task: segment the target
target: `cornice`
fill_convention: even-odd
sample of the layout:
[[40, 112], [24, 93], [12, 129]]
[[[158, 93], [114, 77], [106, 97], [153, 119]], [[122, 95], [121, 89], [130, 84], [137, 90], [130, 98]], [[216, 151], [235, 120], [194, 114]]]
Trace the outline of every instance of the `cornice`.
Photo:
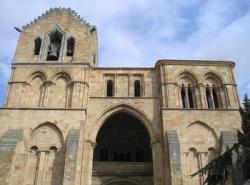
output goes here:
[[92, 70], [153, 70], [156, 68], [152, 67], [93, 67]]
[[41, 107], [32, 107], [34, 108], [30, 107], [0, 107], [0, 110], [30, 110], [45, 111], [51, 110], [54, 111], [82, 111], [86, 112], [86, 109], [84, 108], [57, 108]]
[[180, 65], [206, 65], [223, 66], [229, 66], [233, 68], [235, 67], [235, 63], [233, 61], [219, 60], [189, 60], [185, 59], [187, 60], [171, 59], [161, 59], [156, 62], [155, 67], [157, 67], [162, 64]]

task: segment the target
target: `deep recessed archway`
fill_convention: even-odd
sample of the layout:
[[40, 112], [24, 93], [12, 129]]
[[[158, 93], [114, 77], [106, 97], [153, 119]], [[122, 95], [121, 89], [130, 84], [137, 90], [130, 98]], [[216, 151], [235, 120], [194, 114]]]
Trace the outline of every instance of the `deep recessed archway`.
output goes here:
[[127, 113], [122, 112], [114, 115], [107, 119], [99, 131], [96, 139], [97, 145], [94, 151], [94, 161], [127, 162], [151, 162], [152, 160], [151, 154], [150, 139], [147, 131], [142, 123], [138, 119], [131, 115]]
[[[142, 122], [138, 119], [132, 115], [126, 112], [119, 112], [114, 114], [107, 119], [105, 121], [97, 134], [96, 143], [97, 144], [94, 150], [93, 175], [93, 181], [98, 182], [102, 182], [103, 179], [107, 180], [108, 177], [119, 177], [123, 176], [127, 177], [138, 178], [145, 182], [148, 181], [150, 185], [153, 180], [152, 150], [150, 146], [150, 137], [147, 130]], [[119, 184], [125, 184], [124, 183], [117, 183]]]

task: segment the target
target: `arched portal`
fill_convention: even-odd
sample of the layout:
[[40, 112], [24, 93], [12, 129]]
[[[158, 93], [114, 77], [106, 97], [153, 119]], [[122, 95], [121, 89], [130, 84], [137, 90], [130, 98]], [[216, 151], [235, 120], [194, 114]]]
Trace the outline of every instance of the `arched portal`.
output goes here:
[[[93, 167], [93, 184], [101, 184], [109, 178], [116, 178], [127, 177], [139, 179], [143, 182], [153, 183], [153, 174], [152, 155], [152, 151], [150, 145], [150, 137], [147, 130], [142, 122], [138, 119], [132, 115], [126, 112], [120, 112], [111, 116], [107, 119], [105, 121], [97, 134], [96, 143], [97, 144], [94, 150]], [[117, 184], [127, 184], [123, 182]]]

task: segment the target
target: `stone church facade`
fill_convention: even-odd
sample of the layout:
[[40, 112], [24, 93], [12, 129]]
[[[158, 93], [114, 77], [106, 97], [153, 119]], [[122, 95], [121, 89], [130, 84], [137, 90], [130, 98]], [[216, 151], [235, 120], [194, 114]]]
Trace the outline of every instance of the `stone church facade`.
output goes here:
[[[204, 181], [205, 176], [190, 177], [191, 174], [199, 169], [234, 143], [236, 130], [240, 128], [241, 119], [238, 110], [240, 105], [233, 71], [235, 63], [228, 61], [172, 60], [158, 60], [154, 67], [98, 67], [98, 48], [96, 27], [92, 26], [79, 17], [72, 9], [55, 8], [50, 10], [19, 30], [20, 36], [11, 68], [11, 73], [6, 94], [5, 102], [0, 111], [0, 184], [6, 185], [135, 185], [201, 185]], [[234, 184], [234, 178], [230, 178], [226, 184]]]

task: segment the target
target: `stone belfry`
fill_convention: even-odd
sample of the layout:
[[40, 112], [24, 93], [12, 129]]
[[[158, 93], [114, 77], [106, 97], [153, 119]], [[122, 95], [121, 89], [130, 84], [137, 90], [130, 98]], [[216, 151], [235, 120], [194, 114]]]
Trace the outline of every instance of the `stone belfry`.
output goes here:
[[[43, 107], [64, 108], [68, 107], [81, 108], [87, 105], [85, 101], [80, 101], [87, 95], [88, 81], [88, 68], [96, 66], [98, 62], [97, 45], [97, 40], [96, 27], [87, 23], [82, 19], [72, 9], [66, 9], [56, 8], [50, 10], [19, 30], [21, 31], [12, 66], [11, 80], [5, 104], [6, 107]], [[38, 88], [30, 91], [30, 85], [37, 85]], [[78, 74], [76, 78], [72, 79], [74, 74]], [[72, 99], [72, 96], [78, 96], [78, 98]], [[30, 71], [35, 72], [30, 76]], [[71, 89], [74, 85], [74, 91]], [[61, 92], [58, 95], [57, 91]], [[27, 83], [26, 79], [29, 79]]]

